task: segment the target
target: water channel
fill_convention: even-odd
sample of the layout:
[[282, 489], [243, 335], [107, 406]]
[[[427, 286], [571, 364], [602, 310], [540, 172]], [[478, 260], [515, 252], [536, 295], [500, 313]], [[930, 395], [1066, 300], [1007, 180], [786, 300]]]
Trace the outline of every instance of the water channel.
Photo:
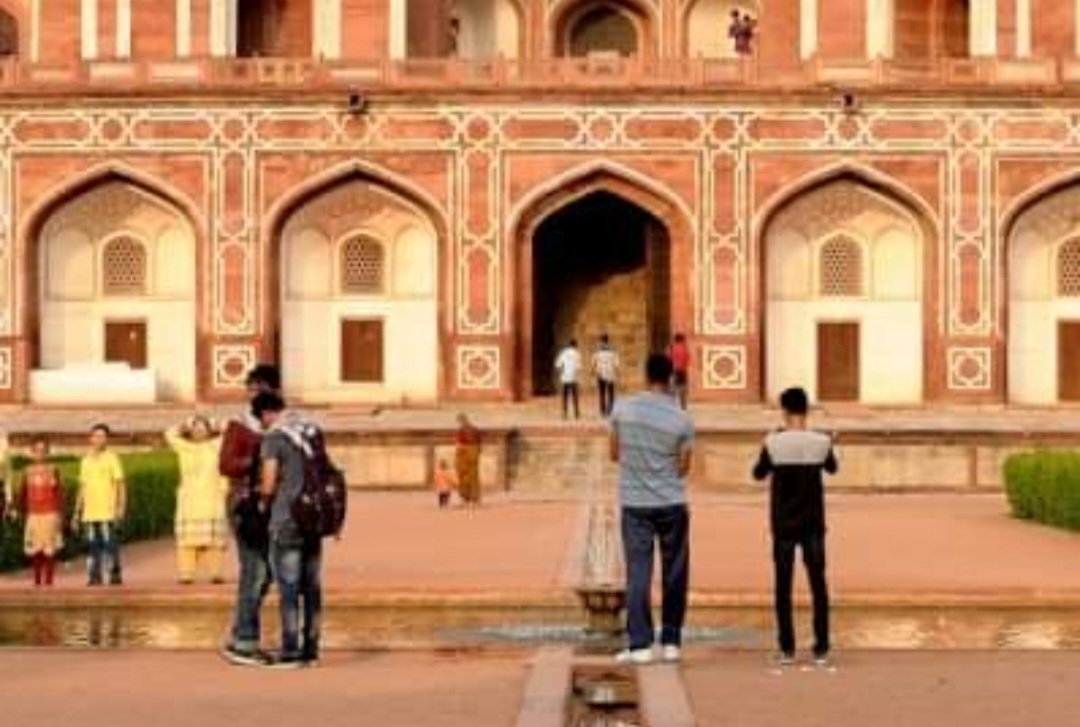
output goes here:
[[[582, 611], [570, 608], [537, 609], [382, 607], [331, 609], [325, 616], [325, 642], [328, 649], [367, 650], [400, 649], [461, 649], [500, 646], [554, 644], [582, 644], [587, 640]], [[1035, 609], [841, 608], [834, 611], [834, 639], [839, 649], [1080, 649], [1080, 611], [1067, 609]], [[221, 643], [231, 614], [221, 607], [110, 607], [64, 608], [36, 607], [32, 608], [0, 608], [0, 648], [35, 647], [173, 649], [213, 649]], [[693, 608], [686, 636], [687, 642], [723, 649], [770, 649], [773, 642], [772, 613], [765, 608]], [[277, 633], [273, 609], [268, 608], [264, 633]], [[804, 631], [808, 629], [809, 614], [801, 611], [798, 618]]]

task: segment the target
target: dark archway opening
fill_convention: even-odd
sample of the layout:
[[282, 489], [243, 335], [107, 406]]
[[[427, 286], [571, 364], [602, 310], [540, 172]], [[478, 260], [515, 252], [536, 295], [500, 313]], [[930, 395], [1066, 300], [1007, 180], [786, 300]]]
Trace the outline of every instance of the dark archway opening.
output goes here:
[[969, 0], [895, 0], [894, 13], [894, 58], [905, 61], [927, 61], [942, 58], [963, 58], [969, 56]]
[[623, 379], [635, 381], [650, 350], [662, 350], [671, 336], [670, 238], [663, 224], [645, 210], [613, 194], [601, 191], [590, 194], [551, 214], [536, 230], [532, 246], [533, 292], [532, 349], [533, 395], [543, 395], [555, 392], [554, 361], [559, 349], [571, 339], [576, 339], [587, 362], [600, 336], [608, 333], [622, 360]]
[[10, 58], [19, 55], [19, 33], [18, 24], [14, 16], [5, 10], [0, 9], [0, 58]]
[[639, 46], [638, 31], [629, 14], [618, 7], [606, 5], [599, 5], [585, 11], [571, 28], [569, 40], [569, 55], [576, 57], [585, 57], [595, 53], [611, 53], [626, 57], [637, 55]]

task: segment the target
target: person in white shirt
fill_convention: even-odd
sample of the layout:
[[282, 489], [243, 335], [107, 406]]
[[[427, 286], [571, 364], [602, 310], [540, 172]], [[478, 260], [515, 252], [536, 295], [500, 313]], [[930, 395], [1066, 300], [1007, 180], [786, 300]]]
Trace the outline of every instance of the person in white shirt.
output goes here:
[[610, 340], [608, 334], [603, 334], [600, 338], [599, 346], [592, 358], [592, 368], [597, 380], [600, 412], [602, 417], [610, 416], [615, 400], [615, 390], [620, 363], [618, 354], [610, 344]]
[[569, 343], [559, 354], [554, 365], [559, 375], [562, 394], [563, 418], [567, 419], [569, 415], [569, 405], [572, 400], [575, 420], [580, 418], [579, 403], [579, 378], [582, 367], [582, 358], [577, 346], [577, 339], [572, 339]]

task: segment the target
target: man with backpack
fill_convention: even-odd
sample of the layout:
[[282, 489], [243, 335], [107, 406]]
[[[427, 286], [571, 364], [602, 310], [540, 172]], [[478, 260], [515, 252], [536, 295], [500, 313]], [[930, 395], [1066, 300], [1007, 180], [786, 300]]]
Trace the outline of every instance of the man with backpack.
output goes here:
[[284, 668], [315, 665], [319, 660], [322, 602], [321, 572], [322, 538], [339, 530], [344, 514], [344, 481], [328, 462], [322, 432], [314, 425], [285, 410], [285, 403], [278, 394], [267, 392], [256, 397], [252, 403], [252, 412], [262, 425], [264, 433], [259, 454], [261, 462], [260, 493], [261, 509], [269, 515], [269, 553], [271, 569], [279, 589], [282, 633], [281, 652], [273, 666]]

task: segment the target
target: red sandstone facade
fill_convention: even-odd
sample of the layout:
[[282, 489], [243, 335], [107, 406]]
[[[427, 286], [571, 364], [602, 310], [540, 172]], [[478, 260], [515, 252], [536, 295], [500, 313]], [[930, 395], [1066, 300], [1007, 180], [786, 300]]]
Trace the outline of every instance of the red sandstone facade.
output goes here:
[[[908, 211], [922, 231], [924, 402], [1008, 402], [1008, 248], [1015, 220], [1039, 201], [1080, 182], [1080, 76], [1074, 3], [1062, 0], [1021, 22], [1016, 0], [999, 0], [992, 25], [946, 0], [894, 0], [889, 56], [867, 57], [873, 0], [784, 0], [762, 4], [754, 55], [743, 59], [690, 57], [688, 47], [689, 5], [678, 0], [632, 0], [616, 5], [633, 19], [639, 51], [631, 57], [569, 58], [562, 39], [575, 8], [592, 0], [520, 0], [518, 58], [451, 58], [445, 28], [454, 9], [436, 0], [409, 1], [396, 59], [391, 0], [342, 0], [335, 58], [317, 57], [312, 2], [285, 0], [272, 32], [215, 41], [215, 0], [96, 0], [94, 39], [83, 29], [87, 14], [80, 0], [0, 0], [18, 30], [13, 54], [0, 71], [0, 401], [27, 401], [29, 372], [40, 364], [41, 229], [58, 208], [105, 181], [118, 180], [155, 195], [182, 212], [195, 232], [198, 399], [217, 400], [234, 396], [250, 364], [278, 357], [281, 233], [291, 214], [314, 198], [351, 179], [378, 185], [423, 211], [436, 233], [440, 400], [505, 400], [531, 396], [532, 235], [547, 216], [599, 190], [629, 202], [662, 223], [670, 244], [670, 328], [688, 333], [695, 353], [694, 395], [718, 402], [758, 402], [765, 392], [765, 242], [772, 217], [801, 196], [839, 179], [863, 185]], [[262, 46], [258, 58], [232, 58], [243, 44]], [[347, 106], [352, 88], [361, 92], [364, 109]], [[120, 16], [130, 17], [130, 43], [117, 28]]]

